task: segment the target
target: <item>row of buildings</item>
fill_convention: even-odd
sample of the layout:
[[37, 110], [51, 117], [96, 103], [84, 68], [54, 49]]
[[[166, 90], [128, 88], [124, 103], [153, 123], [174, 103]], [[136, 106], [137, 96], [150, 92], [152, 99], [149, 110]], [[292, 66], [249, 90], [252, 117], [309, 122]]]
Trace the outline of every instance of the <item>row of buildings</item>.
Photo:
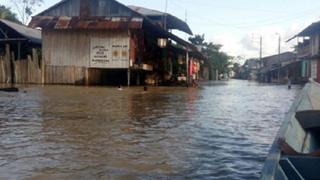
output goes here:
[[237, 77], [242, 79], [257, 80], [261, 82], [272, 83], [287, 83], [289, 79], [293, 83], [303, 83], [307, 82], [310, 78], [320, 83], [320, 21], [310, 25], [301, 32], [296, 35], [287, 41], [297, 39], [298, 44], [293, 52], [286, 52], [279, 54], [262, 58], [263, 59], [253, 59], [247, 60], [243, 66], [240, 69], [237, 75]]
[[[126, 6], [114, 0], [63, 0], [48, 9], [33, 17], [28, 27], [1, 20], [0, 25], [1, 42], [0, 55], [4, 65], [1, 82], [19, 82], [19, 73], [23, 76], [20, 69], [26, 69], [28, 75], [36, 79], [36, 83], [47, 84], [121, 85], [136, 85], [145, 84], [166, 85], [184, 83], [209, 78], [209, 70], [206, 59], [197, 47], [173, 34], [171, 30], [178, 30], [192, 35], [191, 29], [185, 22], [170, 14], [137, 6]], [[18, 61], [27, 63], [18, 63], [21, 67], [16, 66]], [[26, 78], [28, 84], [31, 78]], [[32, 62], [32, 69], [28, 68]], [[25, 61], [27, 58], [31, 62]]]

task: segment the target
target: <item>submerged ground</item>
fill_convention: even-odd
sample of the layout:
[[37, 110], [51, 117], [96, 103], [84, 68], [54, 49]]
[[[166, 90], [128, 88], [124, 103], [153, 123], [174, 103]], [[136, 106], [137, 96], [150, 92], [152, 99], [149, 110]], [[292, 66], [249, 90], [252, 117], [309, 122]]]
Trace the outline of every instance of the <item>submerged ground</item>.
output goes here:
[[203, 84], [200, 89], [172, 88], [150, 88], [148, 92], [143, 92], [141, 88], [132, 88], [119, 91], [115, 88], [92, 87], [54, 86], [39, 86], [23, 87], [23, 91], [17, 94], [0, 92], [0, 179], [148, 179], [152, 178], [175, 179], [257, 179], [270, 146], [280, 126], [285, 113], [300, 90], [300, 86], [289, 90], [284, 86], [258, 84], [253, 82], [232, 80], [234, 81]]

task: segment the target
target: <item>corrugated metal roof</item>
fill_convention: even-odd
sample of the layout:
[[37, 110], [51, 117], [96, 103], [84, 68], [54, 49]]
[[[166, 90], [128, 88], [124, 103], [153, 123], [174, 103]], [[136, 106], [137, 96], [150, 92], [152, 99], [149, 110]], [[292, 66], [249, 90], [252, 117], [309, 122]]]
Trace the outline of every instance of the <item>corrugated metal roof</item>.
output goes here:
[[138, 18], [108, 17], [90, 17], [86, 18], [74, 17], [55, 17], [35, 16], [37, 17], [33, 17], [32, 21], [30, 22], [29, 26], [34, 28], [37, 27], [55, 29], [110, 29], [141, 29], [143, 24], [143, 20], [142, 18]]
[[316, 34], [320, 34], [320, 21], [313, 23], [299, 33], [286, 41], [288, 42], [298, 37], [302, 37], [311, 36]]
[[12, 29], [18, 33], [22, 36], [26, 38], [35, 43], [41, 43], [41, 31], [36, 29], [31, 28], [24, 25], [15, 23], [7, 20], [1, 19], [0, 18], [0, 23], [2, 23]]
[[142, 7], [129, 5], [128, 7], [134, 11], [150, 18], [155, 17], [159, 17], [166, 16], [167, 18], [167, 28], [170, 29], [175, 29], [180, 30], [187, 33], [191, 35], [193, 34], [188, 24], [182, 20], [168, 13], [166, 13], [159, 11]]
[[310, 36], [316, 34], [320, 34], [320, 21], [313, 23], [297, 35], [300, 36]]
[[146, 8], [137, 6], [129, 5], [128, 7], [133, 10], [137, 12], [146, 16], [164, 16], [166, 13], [156, 10]]

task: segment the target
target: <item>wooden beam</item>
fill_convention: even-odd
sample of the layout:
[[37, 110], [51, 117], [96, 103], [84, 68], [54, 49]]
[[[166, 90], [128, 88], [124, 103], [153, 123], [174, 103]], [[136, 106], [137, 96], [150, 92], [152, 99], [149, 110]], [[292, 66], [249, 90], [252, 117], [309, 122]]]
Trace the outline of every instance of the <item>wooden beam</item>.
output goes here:
[[17, 59], [20, 60], [21, 60], [21, 43], [22, 42], [18, 41], [18, 55]]
[[7, 34], [0, 28], [1, 35], [2, 33], [6, 39], [7, 38], [8, 38]]
[[4, 42], [13, 41], [26, 41], [29, 39], [23, 38], [10, 38], [6, 39], [0, 39], [0, 42]]
[[130, 86], [131, 74], [130, 68], [128, 68], [127, 73], [127, 86]]

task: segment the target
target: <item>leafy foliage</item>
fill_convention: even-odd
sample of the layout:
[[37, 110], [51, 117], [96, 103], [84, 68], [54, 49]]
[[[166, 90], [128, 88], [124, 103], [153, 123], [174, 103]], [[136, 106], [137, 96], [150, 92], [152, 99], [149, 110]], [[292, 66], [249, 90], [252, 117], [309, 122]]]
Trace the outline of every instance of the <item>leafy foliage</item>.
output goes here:
[[194, 37], [190, 37], [189, 40], [192, 44], [197, 45], [204, 45], [205, 41], [205, 39], [204, 34], [202, 35], [195, 35]]
[[196, 35], [193, 37], [189, 38], [189, 41], [193, 44], [197, 46], [202, 46], [202, 52], [208, 59], [208, 63], [212, 71], [213, 70], [219, 70], [217, 71], [221, 74], [228, 73], [232, 70], [229, 68], [232, 63], [231, 61], [233, 57], [230, 56], [224, 52], [221, 51], [222, 45], [218, 44], [215, 44], [211, 42], [205, 42], [205, 36], [203, 35]]
[[11, 4], [14, 6], [17, 11], [18, 15], [20, 19], [23, 24], [27, 24], [30, 19], [30, 18], [33, 13], [35, 9], [35, 7], [40, 6], [43, 4], [43, 0], [10, 0]]
[[10, 8], [6, 7], [7, 6], [0, 5], [0, 18], [3, 19], [9, 20], [15, 22], [20, 23], [20, 21], [18, 19], [16, 14], [12, 12]]

